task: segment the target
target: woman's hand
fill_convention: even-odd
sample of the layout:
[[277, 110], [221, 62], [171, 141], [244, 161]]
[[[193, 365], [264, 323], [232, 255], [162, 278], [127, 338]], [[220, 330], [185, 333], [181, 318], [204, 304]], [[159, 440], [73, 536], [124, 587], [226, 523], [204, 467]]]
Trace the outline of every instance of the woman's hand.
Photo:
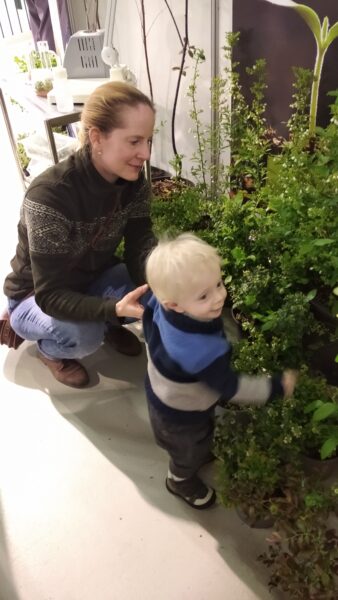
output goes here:
[[148, 289], [148, 284], [143, 284], [145, 285], [140, 286], [134, 290], [125, 295], [121, 300], [117, 302], [115, 308], [117, 317], [130, 317], [134, 318], [141, 319], [144, 311], [144, 307], [137, 301]]

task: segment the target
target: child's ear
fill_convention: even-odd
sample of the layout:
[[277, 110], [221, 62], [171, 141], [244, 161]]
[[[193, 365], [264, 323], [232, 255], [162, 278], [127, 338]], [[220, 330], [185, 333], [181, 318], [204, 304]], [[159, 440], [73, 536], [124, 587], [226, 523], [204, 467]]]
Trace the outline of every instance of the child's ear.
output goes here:
[[166, 310], [172, 310], [179, 313], [185, 312], [184, 311], [177, 303], [169, 301], [163, 301], [162, 304]]

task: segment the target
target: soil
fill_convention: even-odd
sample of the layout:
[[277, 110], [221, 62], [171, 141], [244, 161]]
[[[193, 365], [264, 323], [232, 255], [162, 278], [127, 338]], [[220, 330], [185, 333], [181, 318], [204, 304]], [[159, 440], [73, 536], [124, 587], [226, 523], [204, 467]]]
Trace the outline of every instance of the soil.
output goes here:
[[172, 194], [176, 192], [179, 192], [188, 187], [192, 187], [193, 183], [183, 178], [175, 178], [163, 177], [165, 178], [157, 179], [152, 181], [152, 189], [153, 195], [165, 199], [169, 199]]

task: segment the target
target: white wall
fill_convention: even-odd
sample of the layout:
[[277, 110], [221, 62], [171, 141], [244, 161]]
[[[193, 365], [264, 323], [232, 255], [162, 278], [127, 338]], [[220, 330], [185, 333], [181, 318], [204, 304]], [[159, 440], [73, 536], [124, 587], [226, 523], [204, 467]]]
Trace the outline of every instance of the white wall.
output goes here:
[[[181, 54], [181, 44], [168, 10], [163, 0], [146, 0], [145, 5], [147, 29], [147, 42], [155, 105], [157, 110], [157, 127], [159, 131], [155, 134], [153, 147], [152, 164], [172, 171], [169, 162], [174, 156], [171, 140], [171, 119], [178, 72], [171, 69], [180, 64]], [[141, 34], [140, 7], [140, 0], [124, 0], [117, 3], [113, 43], [120, 53], [120, 62], [127, 64], [137, 77], [137, 86], [149, 95], [149, 88]], [[203, 118], [210, 124], [210, 96], [209, 92], [211, 77], [211, 0], [189, 0], [189, 44], [204, 49], [207, 59], [202, 67], [198, 87], [199, 104], [203, 111]], [[187, 75], [182, 79], [175, 124], [177, 152], [184, 155], [183, 166], [183, 175], [189, 176], [190, 160], [195, 148], [195, 140], [189, 130], [192, 124], [189, 116], [190, 104], [186, 94], [192, 75], [192, 60], [188, 57], [186, 63]], [[225, 33], [232, 29], [232, 0], [219, 0], [219, 46], [224, 45]], [[182, 36], [184, 36], [184, 0], [170, 0], [170, 5]], [[72, 11], [76, 31], [87, 27], [82, 3], [72, 0]], [[104, 29], [106, 0], [99, 2], [101, 27]]]

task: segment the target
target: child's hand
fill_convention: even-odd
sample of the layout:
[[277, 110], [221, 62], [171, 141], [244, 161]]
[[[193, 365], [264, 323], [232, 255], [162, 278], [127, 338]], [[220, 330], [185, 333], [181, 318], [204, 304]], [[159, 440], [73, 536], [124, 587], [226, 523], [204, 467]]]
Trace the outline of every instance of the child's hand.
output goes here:
[[298, 377], [298, 371], [294, 370], [287, 370], [283, 372], [283, 373], [281, 382], [284, 390], [284, 397], [287, 398], [291, 396], [292, 396]]

